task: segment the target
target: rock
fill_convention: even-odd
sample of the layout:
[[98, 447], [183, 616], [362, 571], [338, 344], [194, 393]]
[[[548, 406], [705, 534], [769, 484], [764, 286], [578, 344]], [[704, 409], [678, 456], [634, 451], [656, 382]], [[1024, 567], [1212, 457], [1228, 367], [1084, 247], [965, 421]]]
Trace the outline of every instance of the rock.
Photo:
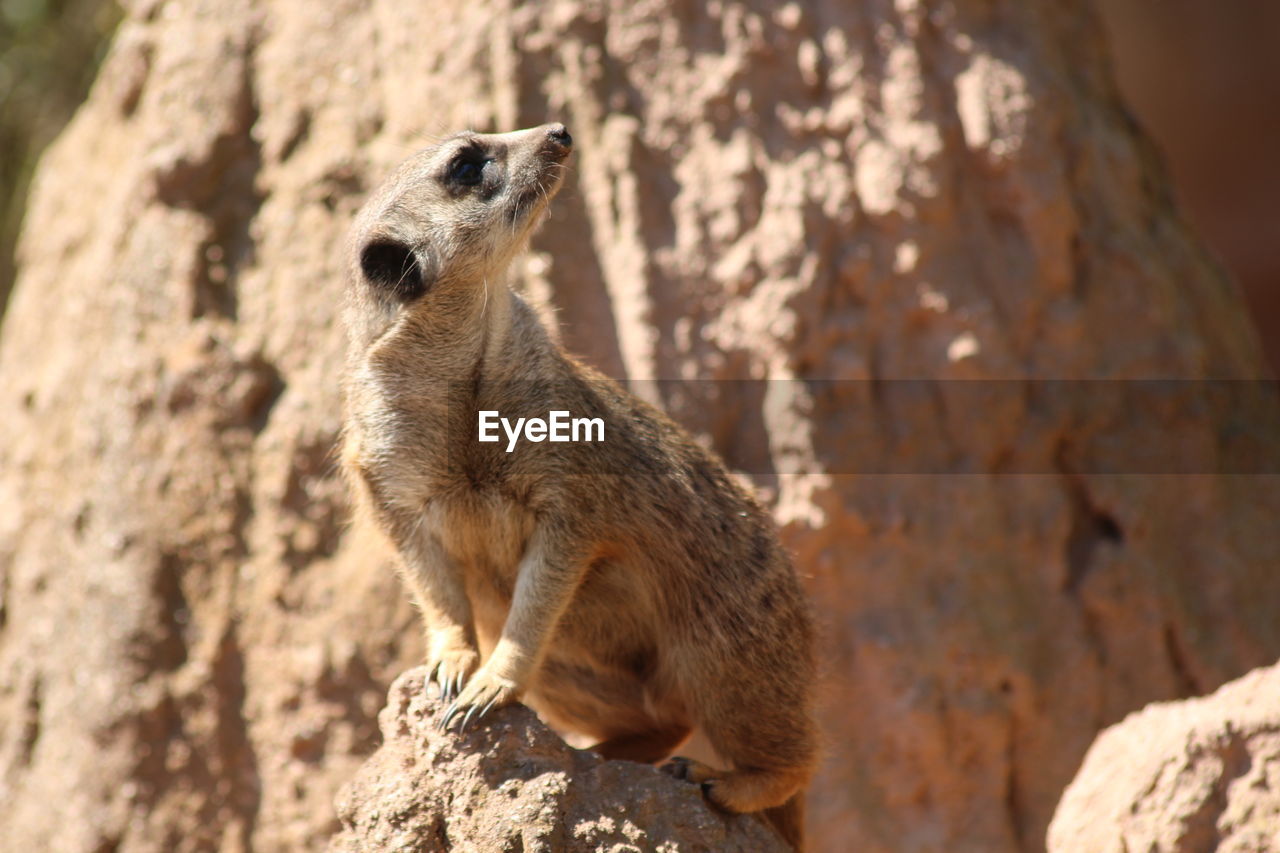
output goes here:
[[1049, 853], [1121, 853], [1132, 850], [1147, 853], [1189, 853], [1212, 850], [1222, 853], [1273, 853], [1280, 850], [1280, 668], [1279, 664], [1252, 672], [1205, 697], [1150, 705], [1103, 732], [1092, 745], [1081, 769], [1064, 794], [1048, 831]]
[[[1280, 656], [1280, 485], [1275, 477], [1216, 476], [1242, 439], [1280, 434], [1275, 412], [1188, 412], [1134, 403], [1122, 381], [1153, 376], [1205, 382], [1263, 377], [1261, 350], [1236, 291], [1178, 216], [1156, 159], [1115, 97], [1097, 24], [1080, 4], [985, 0], [880, 3], [633, 0], [371, 4], [349, 0], [133, 0], [86, 103], [41, 161], [18, 250], [19, 274], [0, 332], [0, 835], [15, 851], [317, 850], [337, 828], [332, 798], [376, 746], [376, 716], [393, 676], [422, 661], [420, 628], [386, 554], [346, 525], [345, 493], [332, 461], [340, 422], [342, 240], [363, 195], [424, 140], [466, 126], [501, 130], [564, 118], [578, 143], [571, 177], [514, 282], [553, 310], [570, 348], [657, 401], [764, 490], [819, 612], [828, 753], [808, 801], [815, 850], [1035, 850], [1061, 793], [1098, 730], [1151, 701], [1200, 693]], [[1264, 441], [1252, 465], [1280, 472]]]
[[571, 748], [520, 704], [499, 710], [463, 734], [437, 732], [432, 720], [445, 707], [426, 688], [426, 668], [415, 668], [396, 679], [379, 720], [384, 742], [339, 795], [338, 812], [344, 828], [330, 846], [331, 853], [432, 853], [455, 850], [573, 853], [633, 851], [779, 853], [790, 849], [758, 817], [722, 814], [709, 806], [696, 785], [678, 781], [650, 766], [620, 761], [605, 761], [594, 753]]

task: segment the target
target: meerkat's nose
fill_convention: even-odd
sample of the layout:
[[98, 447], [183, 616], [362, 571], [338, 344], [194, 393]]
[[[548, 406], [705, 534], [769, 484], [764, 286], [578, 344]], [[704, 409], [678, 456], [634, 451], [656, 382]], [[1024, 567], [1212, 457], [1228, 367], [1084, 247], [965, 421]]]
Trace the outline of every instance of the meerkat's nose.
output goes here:
[[567, 149], [571, 148], [573, 144], [573, 139], [566, 127], [560, 123], [547, 125], [547, 133], [548, 139], [558, 146]]

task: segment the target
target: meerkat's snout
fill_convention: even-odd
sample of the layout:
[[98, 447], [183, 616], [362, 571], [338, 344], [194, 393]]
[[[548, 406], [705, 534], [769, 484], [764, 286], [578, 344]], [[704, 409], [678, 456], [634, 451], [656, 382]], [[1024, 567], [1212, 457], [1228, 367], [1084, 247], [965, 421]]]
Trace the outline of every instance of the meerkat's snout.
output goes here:
[[564, 162], [572, 152], [573, 140], [564, 124], [554, 123], [507, 135], [511, 137], [508, 169], [513, 201], [509, 214], [513, 225], [521, 224], [521, 220], [536, 217], [560, 189], [565, 171]]
[[542, 126], [546, 129], [546, 134], [549, 145], [553, 152], [553, 156], [558, 155], [562, 160], [571, 151], [573, 144], [573, 138], [565, 126], [559, 123]]

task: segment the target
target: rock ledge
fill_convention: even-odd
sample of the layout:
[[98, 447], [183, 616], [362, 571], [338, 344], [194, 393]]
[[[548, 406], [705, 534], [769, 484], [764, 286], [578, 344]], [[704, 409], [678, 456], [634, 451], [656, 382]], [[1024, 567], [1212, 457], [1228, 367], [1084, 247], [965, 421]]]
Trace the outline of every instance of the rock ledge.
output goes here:
[[665, 776], [652, 767], [629, 762], [606, 761], [592, 752], [572, 749], [523, 705], [501, 709], [464, 734], [437, 732], [432, 721], [443, 706], [427, 688], [425, 667], [403, 673], [393, 684], [379, 721], [384, 743], [339, 794], [337, 806], [343, 829], [331, 842], [330, 853], [419, 853], [454, 850], [584, 853], [588, 851], [735, 851], [763, 853], [789, 850], [757, 817], [724, 815], [707, 806], [698, 788]]

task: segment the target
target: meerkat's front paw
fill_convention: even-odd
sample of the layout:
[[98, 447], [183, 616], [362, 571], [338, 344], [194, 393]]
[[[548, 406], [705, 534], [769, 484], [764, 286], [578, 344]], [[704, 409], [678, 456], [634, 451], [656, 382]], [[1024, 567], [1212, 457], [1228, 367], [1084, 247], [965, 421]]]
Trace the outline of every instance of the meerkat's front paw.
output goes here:
[[447, 730], [456, 719], [462, 719], [458, 731], [465, 731], [472, 719], [478, 720], [484, 717], [491, 709], [509, 704], [517, 700], [521, 692], [518, 685], [510, 680], [494, 674], [483, 666], [470, 680], [457, 698], [437, 721], [437, 729]]
[[468, 646], [452, 645], [447, 647], [435, 648], [429, 656], [427, 666], [430, 677], [439, 685], [439, 699], [444, 700], [451, 700], [458, 696], [467, 680], [479, 668], [479, 653]]

